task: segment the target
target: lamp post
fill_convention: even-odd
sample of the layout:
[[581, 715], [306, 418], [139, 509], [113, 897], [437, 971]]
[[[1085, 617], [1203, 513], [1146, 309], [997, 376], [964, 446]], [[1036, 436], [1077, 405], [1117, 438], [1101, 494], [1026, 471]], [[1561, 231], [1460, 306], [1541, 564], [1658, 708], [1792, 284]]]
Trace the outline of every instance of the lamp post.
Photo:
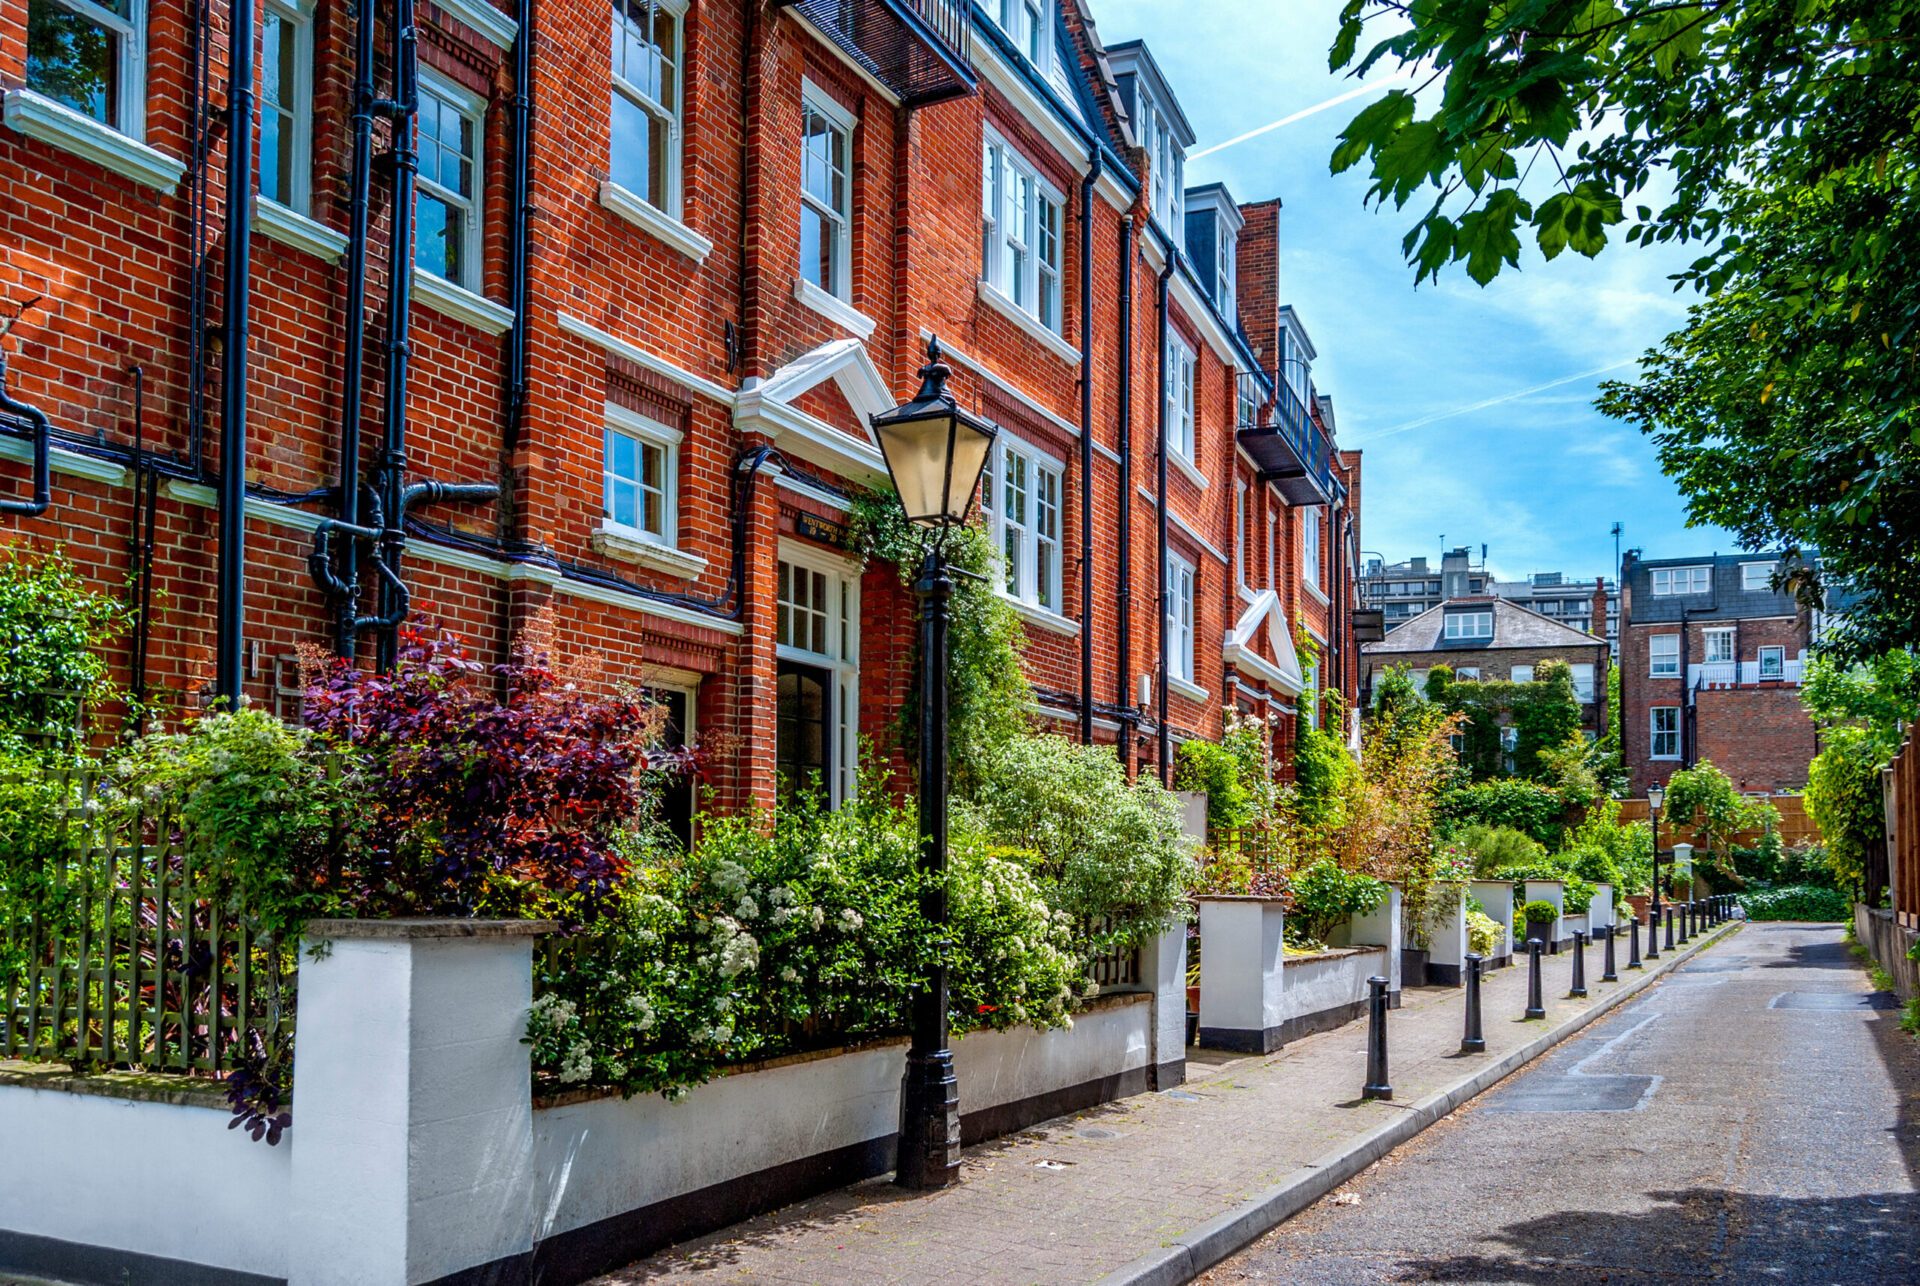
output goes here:
[[1652, 827], [1653, 852], [1652, 856], [1653, 882], [1650, 923], [1657, 923], [1661, 912], [1661, 899], [1659, 875], [1659, 819], [1664, 800], [1664, 790], [1661, 785], [1650, 785], [1647, 791]]
[[914, 1189], [939, 1189], [958, 1180], [960, 1161], [959, 1104], [949, 1040], [947, 958], [950, 946], [944, 935], [948, 914], [946, 879], [948, 832], [948, 628], [953, 584], [943, 551], [949, 530], [965, 523], [997, 430], [992, 424], [961, 409], [944, 389], [952, 369], [942, 362], [936, 338], [927, 344], [928, 363], [919, 372], [923, 384], [913, 401], [870, 419], [908, 521], [935, 533], [918, 577], [920, 640], [919, 800], [918, 823], [923, 877], [922, 914], [938, 935], [935, 965], [912, 999], [912, 1038], [904, 1074], [896, 1183]]

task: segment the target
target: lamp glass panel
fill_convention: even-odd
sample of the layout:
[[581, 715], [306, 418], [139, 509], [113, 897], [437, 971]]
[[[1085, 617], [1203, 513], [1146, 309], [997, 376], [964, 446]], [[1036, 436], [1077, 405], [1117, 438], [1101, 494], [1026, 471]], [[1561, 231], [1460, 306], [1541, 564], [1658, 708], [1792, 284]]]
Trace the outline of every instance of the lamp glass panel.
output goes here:
[[945, 487], [949, 438], [954, 421], [950, 413], [939, 413], [928, 417], [878, 423], [874, 426], [905, 513], [912, 522], [939, 524], [945, 514]]

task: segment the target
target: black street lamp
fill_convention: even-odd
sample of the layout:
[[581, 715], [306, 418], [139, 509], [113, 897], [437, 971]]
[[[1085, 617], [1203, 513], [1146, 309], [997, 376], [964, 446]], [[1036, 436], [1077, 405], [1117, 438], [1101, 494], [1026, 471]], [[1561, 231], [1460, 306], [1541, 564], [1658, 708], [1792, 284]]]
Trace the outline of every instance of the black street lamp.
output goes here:
[[1653, 879], [1651, 923], [1657, 923], [1661, 913], [1661, 897], [1659, 875], [1659, 827], [1660, 813], [1664, 800], [1664, 790], [1661, 785], [1650, 785], [1647, 791], [1652, 827], [1653, 855]]
[[921, 638], [918, 823], [924, 884], [920, 910], [939, 934], [933, 971], [913, 999], [912, 1038], [904, 1079], [896, 1184], [915, 1189], [941, 1189], [959, 1179], [960, 1125], [957, 1086], [949, 1044], [946, 864], [948, 841], [948, 629], [953, 583], [943, 554], [949, 530], [965, 523], [997, 430], [994, 425], [961, 409], [944, 389], [952, 369], [941, 362], [937, 339], [929, 341], [921, 388], [913, 401], [870, 420], [908, 520], [935, 533], [917, 581]]

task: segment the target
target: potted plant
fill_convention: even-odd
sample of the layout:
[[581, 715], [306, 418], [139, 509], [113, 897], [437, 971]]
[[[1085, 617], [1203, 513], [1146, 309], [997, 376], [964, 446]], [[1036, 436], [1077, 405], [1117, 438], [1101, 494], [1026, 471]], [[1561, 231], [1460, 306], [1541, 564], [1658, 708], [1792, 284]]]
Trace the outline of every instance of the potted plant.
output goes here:
[[1525, 940], [1537, 939], [1544, 944], [1551, 944], [1555, 924], [1561, 912], [1553, 903], [1543, 900], [1527, 902], [1521, 909], [1521, 918], [1526, 925]]

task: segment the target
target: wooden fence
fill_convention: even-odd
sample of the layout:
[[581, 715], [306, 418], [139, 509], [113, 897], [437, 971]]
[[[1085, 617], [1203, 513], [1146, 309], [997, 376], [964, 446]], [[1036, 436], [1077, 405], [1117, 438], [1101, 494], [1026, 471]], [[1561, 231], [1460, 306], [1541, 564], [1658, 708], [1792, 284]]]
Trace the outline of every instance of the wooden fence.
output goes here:
[[1920, 747], [1911, 735], [1883, 776], [1883, 784], [1888, 837], [1886, 883], [1890, 889], [1894, 917], [1903, 927], [1920, 929]]
[[[1818, 844], [1823, 842], [1819, 830], [1805, 809], [1803, 797], [1799, 795], [1774, 795], [1766, 798], [1780, 813], [1779, 835], [1783, 844], [1790, 847], [1805, 843]], [[1697, 848], [1703, 846], [1701, 836], [1691, 827], [1674, 828], [1669, 826], [1663, 815], [1660, 838], [1662, 847], [1666, 848], [1677, 842], [1693, 844]], [[1621, 807], [1620, 817], [1623, 822], [1646, 821], [1649, 816], [1648, 800], [1641, 798], [1620, 801]], [[1750, 847], [1759, 841], [1761, 831], [1741, 832], [1731, 838], [1735, 847]]]
[[190, 857], [179, 845], [177, 819], [170, 810], [151, 811], [124, 825], [105, 825], [93, 805], [93, 781], [75, 778], [44, 853], [0, 852], [0, 1057], [181, 1074], [220, 1074], [242, 1064], [271, 1038], [292, 1041], [295, 950], [250, 935], [239, 912], [226, 900], [201, 897]]

